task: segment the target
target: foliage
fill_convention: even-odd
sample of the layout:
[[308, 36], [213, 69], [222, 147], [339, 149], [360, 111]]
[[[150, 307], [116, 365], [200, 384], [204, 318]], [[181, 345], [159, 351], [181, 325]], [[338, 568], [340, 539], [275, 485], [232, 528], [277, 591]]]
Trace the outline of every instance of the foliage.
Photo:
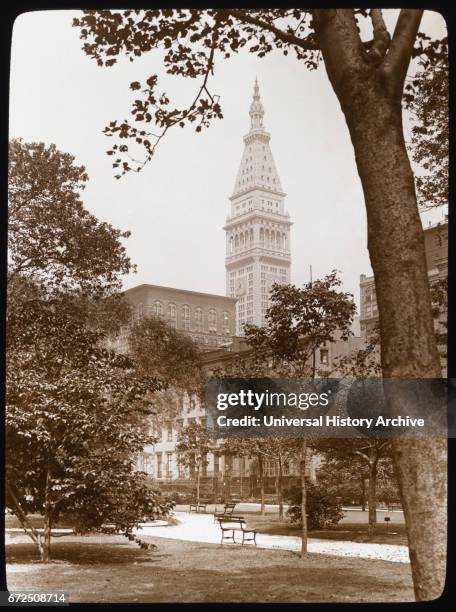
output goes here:
[[[341, 505], [334, 495], [328, 493], [324, 487], [314, 483], [309, 480], [306, 486], [306, 508], [308, 527], [311, 530], [321, 529], [335, 525], [343, 518], [343, 514]], [[301, 487], [293, 487], [285, 492], [285, 498], [290, 504], [287, 513], [293, 523], [301, 523], [302, 517], [301, 509], [302, 497], [302, 492]]]
[[[366, 501], [366, 492], [363, 482], [369, 478], [369, 470], [367, 465], [362, 459], [352, 455], [335, 457], [327, 458], [317, 471], [317, 478], [319, 483], [330, 494], [341, 498], [342, 503], [361, 503]], [[377, 500], [387, 503], [399, 500], [398, 487], [394, 477], [391, 457], [386, 457], [379, 460], [377, 479]]]
[[9, 154], [9, 218], [8, 239], [9, 277], [26, 274], [49, 287], [60, 289], [79, 289], [92, 292], [111, 291], [120, 288], [120, 275], [130, 272], [133, 267], [120, 240], [131, 234], [113, 228], [110, 224], [99, 221], [84, 208], [80, 195], [88, 180], [85, 168], [74, 163], [74, 157], [58, 150], [54, 144], [47, 146], [42, 143], [26, 143], [19, 139], [10, 141]]
[[67, 295], [57, 300], [54, 295], [48, 300], [29, 301], [12, 311], [8, 316], [6, 441], [7, 473], [9, 488], [8, 505], [16, 512], [19, 506], [23, 513], [41, 512], [53, 523], [69, 513], [79, 528], [100, 527], [105, 521], [114, 522], [123, 528], [138, 522], [146, 513], [150, 520], [167, 512], [168, 508], [133, 470], [134, 458], [151, 440], [144, 426], [144, 420], [150, 411], [145, 397], [160, 386], [156, 380], [139, 375], [135, 364], [129, 357], [110, 353], [99, 346], [97, 333], [88, 331], [83, 321], [79, 320], [77, 306]]
[[212, 449], [214, 445], [208, 431], [205, 426], [197, 422], [193, 421], [180, 430], [178, 436], [178, 441], [176, 447], [176, 451], [178, 455], [178, 462], [182, 465], [190, 469], [190, 474], [194, 472], [196, 479], [196, 500], [199, 504], [200, 494], [200, 481], [201, 469], [208, 464], [207, 455]]
[[[112, 353], [103, 348], [106, 337], [128, 318], [128, 308], [116, 290], [120, 285], [120, 275], [130, 270], [131, 264], [119, 239], [129, 235], [100, 222], [83, 208], [79, 193], [87, 179], [84, 169], [74, 165], [72, 156], [62, 153], [53, 145], [25, 144], [19, 140], [10, 143], [10, 251], [7, 313], [6, 432], [6, 502], [37, 546], [43, 561], [49, 561], [51, 531], [57, 520], [68, 517], [77, 530], [100, 529], [107, 521], [130, 537], [133, 528], [146, 517], [151, 520], [167, 514], [172, 506], [151, 488], [144, 475], [134, 471], [136, 454], [152, 441], [148, 433], [147, 420], [150, 414], [149, 395], [163, 386], [157, 378], [145, 375], [131, 357]], [[45, 529], [40, 533], [28, 520], [28, 513], [43, 514]]]
[[[85, 10], [82, 17], [74, 19], [73, 25], [79, 29], [84, 52], [100, 66], [112, 67], [123, 54], [131, 61], [157, 49], [164, 49], [163, 63], [167, 73], [191, 79], [201, 79], [196, 92], [188, 106], [181, 108], [174, 107], [168, 93], [159, 90], [158, 75], [153, 73], [142, 83], [135, 81], [130, 84], [130, 89], [137, 94], [131, 109], [132, 120], [113, 120], [104, 129], [106, 136], [115, 136], [119, 139], [107, 152], [112, 157], [117, 179], [129, 171], [140, 171], [151, 159], [159, 142], [173, 126], [194, 126], [196, 133], [209, 126], [212, 120], [224, 117], [219, 96], [211, 91], [210, 78], [219, 59], [226, 59], [244, 49], [261, 57], [275, 50], [287, 55], [292, 52], [310, 70], [318, 68], [322, 55], [317, 33], [318, 27], [336, 11], [328, 10], [292, 9], [224, 9], [167, 9], [110, 11], [106, 10]], [[381, 70], [388, 50], [406, 23], [406, 17], [392, 39], [387, 30], [380, 9], [351, 9], [355, 21], [369, 20], [373, 33], [373, 40], [358, 43], [363, 52], [365, 71]], [[433, 48], [423, 36], [417, 38], [414, 55], [432, 58]]]
[[424, 209], [448, 205], [448, 189], [449, 179], [448, 175], [449, 157], [449, 94], [448, 71], [448, 47], [447, 38], [440, 41], [433, 41], [423, 34], [419, 34], [419, 41], [426, 46], [427, 54], [420, 58], [417, 72], [405, 88], [404, 101], [414, 120], [410, 149], [413, 161], [420, 165], [425, 174], [416, 177], [419, 204]]
[[178, 454], [178, 460], [181, 465], [193, 469], [193, 468], [198, 472], [203, 465], [207, 464], [207, 455], [213, 447], [213, 442], [206, 427], [199, 423], [192, 421], [185, 427], [180, 430], [178, 436], [178, 441], [176, 447], [176, 451]]
[[203, 382], [200, 357], [200, 352], [196, 344], [189, 336], [178, 331], [172, 327], [164, 320], [158, 317], [149, 316], [143, 318], [132, 325], [129, 336], [130, 350], [144, 372], [159, 378], [168, 386], [180, 391], [190, 393], [200, 393]]
[[356, 308], [352, 295], [338, 290], [341, 283], [335, 270], [321, 279], [307, 283], [301, 288], [291, 285], [274, 284], [270, 294], [270, 303], [265, 316], [265, 327], [260, 327], [250, 324], [244, 326], [245, 337], [256, 358], [268, 363], [269, 368], [277, 375], [288, 376], [315, 376], [315, 368], [308, 362], [315, 350], [326, 342], [332, 342], [338, 337], [345, 341], [351, 334], [351, 325]]

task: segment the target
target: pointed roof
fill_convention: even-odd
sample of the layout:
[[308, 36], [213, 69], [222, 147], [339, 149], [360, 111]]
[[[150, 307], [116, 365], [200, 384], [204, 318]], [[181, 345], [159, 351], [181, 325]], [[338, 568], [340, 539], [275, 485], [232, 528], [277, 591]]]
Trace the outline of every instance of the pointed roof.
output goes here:
[[236, 197], [242, 193], [255, 189], [265, 189], [283, 194], [282, 188], [271, 150], [269, 145], [270, 135], [264, 128], [263, 123], [264, 111], [260, 96], [258, 81], [255, 79], [253, 95], [249, 113], [251, 120], [251, 127], [249, 133], [244, 137], [245, 147], [235, 184], [232, 197]]

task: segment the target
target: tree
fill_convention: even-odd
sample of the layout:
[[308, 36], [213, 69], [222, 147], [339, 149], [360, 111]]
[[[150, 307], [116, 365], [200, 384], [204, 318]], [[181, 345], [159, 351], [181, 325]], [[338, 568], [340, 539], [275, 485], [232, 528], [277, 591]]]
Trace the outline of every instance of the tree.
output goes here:
[[[317, 348], [327, 342], [333, 342], [338, 335], [341, 339], [348, 339], [351, 333], [351, 325], [356, 307], [350, 294], [337, 290], [341, 283], [335, 270], [322, 279], [307, 283], [302, 289], [291, 285], [273, 285], [270, 295], [270, 304], [265, 315], [266, 323], [262, 328], [250, 324], [243, 326], [246, 340], [256, 353], [269, 363], [275, 375], [301, 377], [307, 376], [313, 379], [316, 375], [315, 354]], [[301, 555], [307, 554], [307, 528], [305, 507], [306, 501], [306, 481], [307, 441], [304, 436], [300, 441], [300, 466], [302, 513]]]
[[383, 466], [380, 464], [387, 458], [391, 458], [391, 447], [390, 440], [384, 440], [373, 438], [361, 437], [363, 438], [346, 438], [322, 439], [315, 443], [317, 450], [324, 454], [327, 460], [331, 463], [336, 463], [341, 460], [347, 459], [355, 464], [360, 463], [364, 466], [367, 472], [368, 483], [368, 504], [369, 508], [368, 521], [368, 530], [370, 534], [376, 530], [377, 516], [377, 478], [379, 471]]
[[[108, 152], [119, 177], [131, 170], [140, 170], [152, 157], [159, 142], [172, 126], [194, 125], [197, 132], [222, 115], [219, 97], [210, 92], [209, 81], [218, 59], [226, 58], [244, 48], [261, 57], [275, 49], [287, 54], [291, 51], [310, 69], [316, 68], [321, 56], [332, 88], [339, 101], [353, 145], [356, 163], [363, 190], [368, 222], [368, 246], [375, 279], [380, 317], [382, 375], [387, 378], [439, 378], [441, 370], [434, 330], [425, 257], [423, 231], [418, 211], [414, 180], [403, 135], [402, 110], [404, 83], [412, 56], [426, 55], [429, 45], [419, 32], [423, 10], [401, 9], [392, 37], [388, 32], [381, 9], [196, 9], [113, 11], [87, 11], [73, 22], [80, 30], [84, 52], [101, 66], [112, 66], [122, 53], [132, 60], [159, 47], [165, 47], [164, 63], [167, 73], [201, 80], [195, 96], [188, 108], [174, 109], [166, 93], [159, 93], [157, 75], [151, 75], [144, 85], [136, 81], [129, 86], [140, 93], [132, 108], [133, 122], [113, 120], [105, 130], [108, 136], [120, 136], [121, 144], [115, 143]], [[406, 519], [416, 599], [436, 598], [443, 589], [446, 564], [446, 482], [447, 440], [402, 440], [392, 441]], [[372, 31], [372, 40], [362, 41], [359, 25], [363, 19], [369, 20]], [[428, 513], [429, 499], [433, 505], [433, 516], [425, 531], [416, 517]], [[144, 159], [137, 164], [131, 146], [143, 146]], [[402, 406], [392, 397], [392, 404], [399, 413]]]
[[121, 242], [121, 238], [126, 238], [131, 234], [113, 228], [110, 224], [99, 221], [84, 208], [80, 195], [89, 179], [84, 167], [75, 165], [73, 156], [58, 150], [54, 144], [47, 146], [42, 143], [26, 143], [19, 139], [10, 141], [9, 154], [8, 197], [9, 204], [8, 251], [8, 275], [10, 281], [19, 275], [26, 275], [41, 283], [58, 290], [75, 289], [88, 293], [94, 298], [100, 292], [111, 293], [121, 287], [120, 275], [128, 273], [134, 269]]
[[192, 472], [194, 471], [196, 483], [196, 503], [199, 504], [200, 498], [200, 482], [201, 470], [207, 463], [207, 455], [211, 450], [213, 446], [212, 440], [205, 426], [199, 423], [194, 422], [190, 422], [186, 427], [182, 428], [178, 435], [178, 441], [176, 446], [176, 450], [178, 454], [178, 460], [180, 464], [188, 468]]
[[[108, 520], [130, 537], [133, 528], [146, 517], [152, 519], [166, 514], [170, 508], [133, 467], [136, 455], [150, 439], [144, 423], [150, 412], [146, 397], [161, 386], [157, 379], [143, 376], [132, 359], [111, 353], [102, 347], [106, 338], [129, 314], [116, 289], [120, 286], [120, 276], [132, 267], [119, 238], [128, 236], [97, 220], [83, 208], [78, 192], [87, 178], [83, 169], [73, 164], [73, 157], [49, 146], [12, 141], [10, 152], [10, 217], [7, 321], [6, 430], [6, 475], [7, 503], [38, 548], [42, 561], [49, 561], [52, 527], [61, 517], [68, 517], [78, 529], [100, 528]], [[43, 534], [28, 521], [29, 512], [40, 512], [45, 520]]]
[[[42, 297], [17, 304], [8, 312], [6, 424], [7, 504], [18, 518], [26, 532], [36, 544], [43, 562], [49, 561], [52, 528], [60, 518], [69, 518], [78, 529], [100, 528], [106, 522], [113, 523], [127, 535], [145, 518], [151, 520], [167, 514], [171, 507], [133, 469], [135, 455], [151, 441], [143, 422], [150, 412], [146, 396], [160, 385], [157, 380], [138, 375], [136, 364], [128, 356], [115, 355], [100, 347], [100, 333], [88, 329], [80, 315], [79, 304], [66, 295], [58, 298], [53, 296], [47, 300]], [[42, 514], [44, 521], [43, 534], [33, 527], [27, 517], [32, 511]]]

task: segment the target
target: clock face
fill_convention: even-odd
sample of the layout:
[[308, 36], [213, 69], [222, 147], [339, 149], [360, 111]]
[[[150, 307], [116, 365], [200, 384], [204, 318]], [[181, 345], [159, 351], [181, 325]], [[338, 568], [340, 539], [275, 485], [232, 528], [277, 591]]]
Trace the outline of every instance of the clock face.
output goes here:
[[245, 285], [245, 279], [243, 278], [241, 278], [237, 280], [236, 285], [236, 295], [239, 296], [244, 295], [246, 290]]

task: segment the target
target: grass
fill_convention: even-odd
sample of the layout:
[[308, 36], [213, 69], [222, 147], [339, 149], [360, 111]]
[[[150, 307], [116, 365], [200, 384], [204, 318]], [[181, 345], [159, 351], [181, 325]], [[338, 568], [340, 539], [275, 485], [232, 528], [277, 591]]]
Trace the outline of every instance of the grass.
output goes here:
[[8, 589], [13, 590], [62, 590], [68, 592], [71, 602], [331, 602], [372, 602], [413, 601], [413, 590], [409, 564], [314, 554], [301, 559], [296, 553], [278, 550], [269, 550], [246, 546], [206, 544], [151, 537], [143, 538], [158, 545], [157, 551], [145, 551], [120, 536], [67, 536], [52, 542], [53, 562], [46, 564], [39, 563], [35, 546], [23, 536], [16, 537], [6, 548]]
[[[360, 523], [349, 523], [343, 522], [333, 527], [325, 529], [309, 531], [309, 538], [325, 539], [366, 543], [373, 543], [407, 545], [407, 538], [404, 524], [399, 524], [395, 523], [387, 528], [385, 523], [378, 522], [376, 526], [376, 532], [373, 534], [367, 534], [367, 525]], [[299, 536], [301, 532], [299, 526], [291, 523], [285, 519], [281, 523], [277, 517], [254, 515], [248, 515], [248, 524], [260, 533], [275, 535], [292, 535]]]
[[[392, 522], [396, 517], [389, 513], [392, 519], [387, 532], [386, 522], [377, 522], [376, 532], [372, 534], [367, 534], [367, 513], [349, 512], [346, 518], [337, 525], [328, 529], [309, 531], [309, 538], [339, 540], [366, 543], [373, 543], [407, 545], [407, 539], [404, 522]], [[280, 523], [276, 512], [273, 516], [269, 513], [263, 516], [258, 512], [247, 511], [242, 510], [242, 515], [247, 517], [248, 525], [256, 529], [260, 533], [275, 535], [300, 535], [300, 527], [293, 524], [286, 518]], [[17, 528], [21, 525], [16, 517], [8, 514], [5, 518], [5, 528]], [[40, 515], [29, 515], [30, 522], [36, 527], [43, 527], [43, 520]], [[62, 521], [53, 526], [59, 528], [69, 528], [73, 526]], [[346, 522], [350, 520], [359, 519], [360, 514], [363, 521], [353, 522]]]

